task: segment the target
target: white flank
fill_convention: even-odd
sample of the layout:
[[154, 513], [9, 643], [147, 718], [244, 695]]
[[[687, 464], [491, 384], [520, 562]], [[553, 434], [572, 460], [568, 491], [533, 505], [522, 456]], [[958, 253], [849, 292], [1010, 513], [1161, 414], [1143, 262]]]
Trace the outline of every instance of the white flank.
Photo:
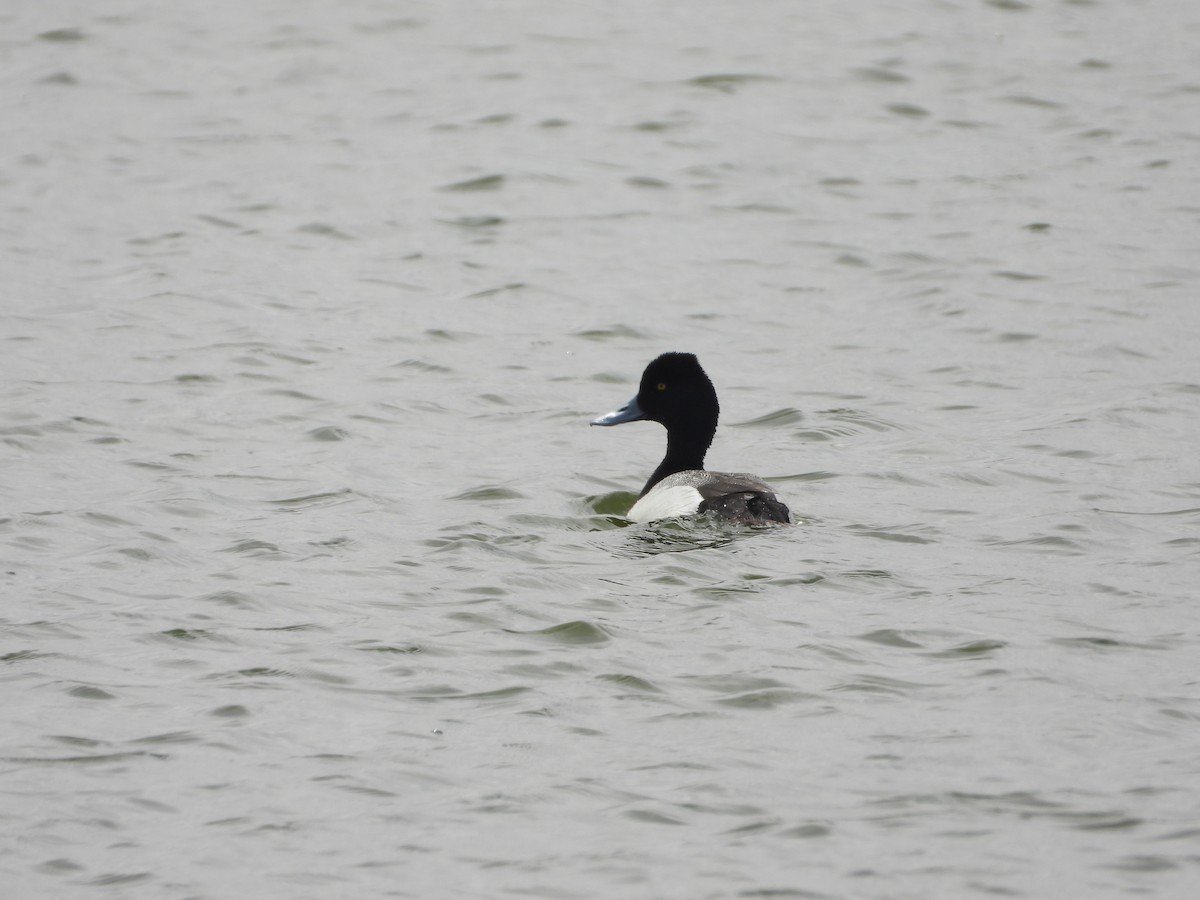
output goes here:
[[660, 485], [636, 502], [627, 515], [630, 520], [639, 523], [647, 523], [659, 520], [692, 514], [696, 512], [703, 498], [697, 489], [689, 485], [660, 486]]

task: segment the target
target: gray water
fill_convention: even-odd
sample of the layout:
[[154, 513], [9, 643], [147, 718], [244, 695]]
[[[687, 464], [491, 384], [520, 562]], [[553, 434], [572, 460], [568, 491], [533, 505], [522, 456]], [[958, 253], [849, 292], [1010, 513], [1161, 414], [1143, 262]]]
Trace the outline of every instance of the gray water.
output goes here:
[[[0, 11], [0, 313], [0, 699], [0, 878], [5, 898], [633, 898], [1188, 897], [1200, 892], [1200, 362], [1200, 8], [1191, 0], [648, 3], [55, 0]], [[720, 391], [724, 418], [708, 464], [767, 477], [800, 519], [793, 528], [738, 532], [706, 524], [628, 526], [620, 517], [664, 449], [657, 425], [589, 430], [587, 421], [629, 398], [648, 359], [673, 349], [697, 352]]]

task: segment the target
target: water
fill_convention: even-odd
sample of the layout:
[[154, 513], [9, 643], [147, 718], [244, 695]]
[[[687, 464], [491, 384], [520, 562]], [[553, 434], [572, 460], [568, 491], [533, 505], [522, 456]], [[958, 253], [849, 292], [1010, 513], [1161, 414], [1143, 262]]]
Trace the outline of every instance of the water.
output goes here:
[[[1195, 602], [1200, 519], [1196, 126], [1200, 16], [1190, 1], [648, 4], [454, 3], [61, 3], [3, 12], [2, 294], [0, 452], [3, 703], [0, 870], [12, 897], [803, 897], [838, 898], [1194, 896], [1200, 873], [1200, 609]], [[768, 477], [801, 520], [795, 528], [745, 533], [704, 526], [622, 527], [618, 514], [663, 452], [657, 426], [588, 429], [587, 421], [628, 398], [646, 361], [667, 348], [698, 352], [722, 395], [723, 421], [709, 464]]]

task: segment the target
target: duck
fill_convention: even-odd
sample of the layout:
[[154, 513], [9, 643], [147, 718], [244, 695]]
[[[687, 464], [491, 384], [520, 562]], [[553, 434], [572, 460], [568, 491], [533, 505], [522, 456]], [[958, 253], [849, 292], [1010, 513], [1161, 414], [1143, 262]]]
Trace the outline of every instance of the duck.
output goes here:
[[724, 521], [753, 526], [791, 523], [790, 511], [766, 482], [754, 475], [705, 471], [704, 459], [713, 440], [720, 412], [716, 389], [693, 353], [667, 352], [650, 362], [644, 370], [637, 394], [623, 406], [590, 422], [591, 426], [610, 426], [643, 420], [661, 423], [667, 430], [667, 451], [662, 461], [649, 478], [626, 517], [635, 523], [648, 523], [671, 518], [707, 514]]

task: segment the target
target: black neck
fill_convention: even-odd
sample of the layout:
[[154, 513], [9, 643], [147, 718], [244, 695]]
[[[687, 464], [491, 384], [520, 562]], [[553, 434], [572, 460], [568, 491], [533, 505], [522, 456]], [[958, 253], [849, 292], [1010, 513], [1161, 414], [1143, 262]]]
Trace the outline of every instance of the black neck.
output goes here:
[[675, 427], [668, 430], [668, 444], [665, 457], [646, 483], [640, 496], [644, 496], [661, 480], [680, 471], [693, 470], [703, 470], [706, 453], [713, 439], [715, 428], [715, 422], [707, 427]]

